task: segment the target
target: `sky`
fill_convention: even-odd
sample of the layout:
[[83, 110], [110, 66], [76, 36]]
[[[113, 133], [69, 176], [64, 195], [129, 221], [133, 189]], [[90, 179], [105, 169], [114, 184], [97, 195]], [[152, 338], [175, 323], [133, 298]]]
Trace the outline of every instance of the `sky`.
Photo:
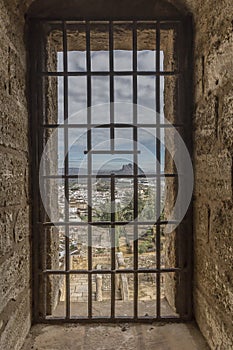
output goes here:
[[[131, 76], [114, 77], [114, 100], [116, 103], [114, 107], [114, 117], [116, 123], [123, 123], [132, 124], [133, 120], [133, 81]], [[86, 77], [68, 77], [68, 93], [69, 117], [73, 122], [78, 124], [87, 123], [87, 81]], [[99, 124], [105, 124], [110, 122], [110, 109], [108, 104], [110, 100], [109, 90], [109, 77], [105, 76], [99, 77], [92, 77], [92, 105], [97, 107], [92, 107], [92, 123]], [[146, 111], [147, 108], [155, 111], [155, 100], [156, 92], [154, 76], [138, 76], [138, 105], [143, 106], [138, 108], [138, 122], [143, 123], [152, 123], [152, 118], [156, 119], [156, 114], [151, 111]], [[138, 166], [145, 172], [155, 171], [156, 137], [156, 128], [144, 128], [138, 130], [138, 148], [140, 152], [138, 156]], [[69, 167], [84, 168], [87, 166], [87, 156], [84, 155], [84, 151], [87, 150], [87, 134], [85, 129], [77, 128], [69, 129]], [[101, 168], [112, 169], [120, 169], [123, 164], [133, 162], [133, 155], [127, 155], [122, 156], [116, 155], [93, 155], [93, 169], [98, 170]], [[115, 146], [116, 150], [133, 150], [133, 128], [123, 128], [115, 129], [115, 137], [116, 141]], [[110, 146], [110, 133], [109, 129], [100, 128], [96, 129], [92, 129], [92, 148], [96, 150], [108, 150]], [[114, 50], [114, 71], [123, 71], [132, 70], [132, 51]], [[92, 71], [109, 71], [109, 51], [91, 51]], [[86, 59], [85, 52], [77, 51], [70, 51], [68, 54], [68, 71], [86, 71]], [[155, 70], [156, 59], [156, 55], [155, 51], [138, 51], [138, 71], [146, 71]], [[63, 77], [58, 77], [58, 122], [63, 123], [64, 114], [63, 85]], [[64, 149], [64, 138], [62, 128], [59, 132], [58, 142], [59, 144], [59, 168], [63, 167], [62, 165]], [[63, 59], [63, 55], [61, 51], [58, 55], [58, 71], [62, 71]], [[161, 101], [162, 111], [161, 115], [163, 115], [163, 97], [164, 81], [161, 77]], [[163, 53], [161, 50], [161, 69], [163, 69]], [[164, 163], [164, 150], [162, 146], [162, 163]]]

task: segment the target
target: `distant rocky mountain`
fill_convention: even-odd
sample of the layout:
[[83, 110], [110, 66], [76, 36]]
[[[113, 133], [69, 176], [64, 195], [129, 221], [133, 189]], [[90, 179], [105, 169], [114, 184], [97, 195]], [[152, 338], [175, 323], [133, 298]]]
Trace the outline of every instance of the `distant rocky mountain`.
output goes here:
[[[133, 175], [134, 169], [134, 165], [131, 163], [127, 163], [129, 164], [123, 164], [121, 169], [115, 170], [109, 170], [101, 169], [98, 171], [98, 175], [108, 175], [112, 174], [119, 175]], [[140, 175], [144, 175], [144, 173], [140, 167], [138, 167], [138, 174]]]
[[[134, 169], [134, 165], [131, 163], [127, 163], [129, 164], [124, 164], [121, 169], [115, 170], [100, 169], [97, 174], [100, 175], [108, 175], [112, 174], [119, 175], [133, 175]], [[87, 171], [81, 168], [76, 168], [70, 167], [69, 170], [69, 175], [87, 174]], [[138, 174], [140, 175], [144, 175], [144, 174], [143, 170], [139, 167], [138, 168]], [[59, 168], [58, 172], [59, 172], [60, 176], [62, 174], [64, 174], [64, 168]]]
[[[98, 172], [98, 175], [106, 175], [110, 174], [121, 175], [133, 175], [134, 171], [134, 165], [132, 163], [128, 163], [128, 164], [123, 165], [121, 169], [115, 170], [104, 170], [100, 169]], [[144, 175], [144, 173], [140, 167], [138, 167], [138, 174], [140, 175]]]

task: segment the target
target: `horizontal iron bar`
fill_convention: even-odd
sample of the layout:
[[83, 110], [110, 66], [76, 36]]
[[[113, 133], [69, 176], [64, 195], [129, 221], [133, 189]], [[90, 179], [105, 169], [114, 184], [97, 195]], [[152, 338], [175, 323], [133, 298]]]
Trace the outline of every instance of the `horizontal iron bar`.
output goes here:
[[86, 26], [86, 21], [91, 23], [92, 24], [96, 22], [102, 23], [103, 22], [109, 23], [110, 20], [114, 22], [118, 22], [116, 24], [120, 23], [131, 24], [132, 24], [133, 21], [143, 23], [148, 23], [156, 24], [157, 20], [161, 22], [161, 24], [165, 24], [169, 23], [172, 24], [177, 23], [181, 23], [184, 19], [183, 15], [179, 17], [173, 16], [175, 17], [168, 16], [159, 17], [148, 17], [144, 18], [136, 16], [134, 16], [134, 20], [130, 19], [126, 16], [127, 17], [121, 16], [120, 18], [118, 17], [114, 17], [114, 15], [111, 19], [104, 17], [100, 18], [92, 17], [81, 17], [65, 16], [65, 18], [62, 18], [54, 16], [45, 16], [47, 17], [39, 16], [33, 16], [27, 15], [27, 18], [34, 21], [41, 22], [59, 22], [60, 25], [65, 20], [68, 26], [70, 22], [83, 22]]
[[180, 72], [178, 71], [126, 71], [115, 71], [111, 72], [107, 71], [93, 71], [89, 72], [85, 71], [75, 72], [52, 72], [47, 71], [49, 72], [37, 72], [37, 75], [41, 77], [63, 77], [88, 76], [139, 76], [175, 76], [180, 74]]
[[177, 220], [173, 220], [175, 221], [156, 221], [158, 222], [150, 221], [140, 222], [134, 221], [132, 222], [128, 221], [124, 221], [116, 222], [118, 221], [112, 222], [77, 222], [73, 221], [67, 222], [46, 222], [42, 223], [38, 222], [38, 225], [49, 226], [47, 227], [54, 226], [85, 226], [89, 225], [96, 226], [110, 226], [133, 225], [139, 226], [148, 225], [152, 225], [150, 226], [157, 225], [162, 225], [175, 224], [179, 224], [179, 221]]
[[[90, 30], [98, 30], [98, 26], [102, 32], [106, 31], [107, 33], [109, 29], [109, 25], [112, 25], [112, 32], [114, 32], [114, 27], [119, 27], [120, 24], [122, 27], [127, 26], [127, 29], [131, 29], [133, 32], [133, 29], [139, 30], [148, 29], [155, 30], [156, 26], [156, 20], [138, 20], [134, 21], [130, 20], [108, 20], [92, 20], [88, 21], [90, 26]], [[85, 30], [87, 25], [85, 20], [67, 20], [66, 23], [67, 31], [71, 30], [73, 31], [77, 30], [81, 27], [83, 27], [82, 30]], [[161, 29], [166, 30], [172, 29], [176, 29], [178, 20], [171, 21], [171, 19], [169, 20], [160, 21], [161, 25]], [[54, 21], [49, 21], [49, 24], [53, 29], [62, 30], [61, 25], [61, 19]], [[110, 48], [109, 52], [113, 50], [109, 44]]]
[[179, 323], [188, 322], [190, 321], [190, 317], [182, 316], [183, 317], [175, 316], [165, 316], [155, 317], [151, 316], [132, 318], [127, 316], [117, 317], [111, 318], [113, 317], [92, 317], [91, 319], [87, 317], [70, 317], [69, 319], [60, 317], [51, 317], [47, 316], [46, 318], [40, 318], [36, 319], [37, 323], [49, 324], [53, 324], [76, 323], [89, 323], [87, 324], [96, 323], [102, 323], [100, 324], [107, 323], [148, 323], [148, 324], [164, 322], [169, 323]]
[[[98, 154], [96, 155], [100, 154], [102, 155], [109, 154], [135, 154], [135, 153], [135, 151], [125, 150], [92, 150], [88, 151], [84, 151], [84, 154]], [[136, 153], [139, 154], [141, 153], [141, 151], [137, 151]]]
[[[139, 20], [135, 21], [129, 20], [90, 20], [89, 23], [91, 31], [93, 26], [96, 31], [99, 25], [101, 29], [106, 29], [106, 33], [108, 31], [110, 23], [111, 25], [112, 23], [112, 30], [114, 33], [114, 26], [118, 27], [120, 25], [124, 26], [127, 25], [127, 28], [132, 30], [136, 27], [137, 30], [150, 29], [155, 29], [157, 20], [156, 22], [155, 18], [154, 20], [148, 20], [150, 21], [144, 20]], [[75, 21], [67, 21], [66, 24], [67, 30], [73, 30], [71, 31], [77, 30], [77, 28], [83, 27], [82, 29], [84, 30], [86, 26], [86, 21], [84, 20], [77, 21], [79, 20]], [[160, 27], [162, 30], [177, 29], [177, 22], [180, 22], [178, 21], [173, 21], [169, 20], [171, 21], [160, 21]], [[52, 29], [56, 29], [61, 30], [61, 23], [60, 21], [60, 26], [57, 20], [56, 23], [49, 23], [52, 28]], [[111, 52], [111, 47], [110, 50]]]
[[150, 268], [146, 269], [147, 268], [142, 269], [138, 268], [139, 269], [122, 269], [110, 270], [106, 269], [98, 270], [100, 269], [92, 270], [86, 270], [82, 269], [78, 270], [68, 270], [70, 271], [62, 270], [45, 270], [40, 273], [40, 274], [53, 275], [61, 275], [84, 274], [88, 275], [89, 274], [95, 275], [96, 274], [131, 274], [138, 273], [136, 274], [145, 273], [156, 273], [154, 274], [161, 273], [182, 272], [180, 271], [185, 272], [185, 269], [177, 268], [163, 268], [159, 270], [157, 269]]

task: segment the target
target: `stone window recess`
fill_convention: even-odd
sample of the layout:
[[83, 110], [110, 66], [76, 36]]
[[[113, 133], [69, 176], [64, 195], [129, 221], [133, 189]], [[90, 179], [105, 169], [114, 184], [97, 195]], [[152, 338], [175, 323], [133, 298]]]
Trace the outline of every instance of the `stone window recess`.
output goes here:
[[[190, 21], [181, 17], [174, 19], [119, 18], [112, 20], [96, 20], [30, 19], [30, 26], [33, 45], [31, 52], [33, 132], [34, 176], [35, 183], [33, 219], [34, 223], [34, 317], [36, 321], [98, 320], [102, 321], [129, 320], [186, 320], [191, 318], [191, 248], [192, 237], [190, 212], [172, 234], [165, 235], [165, 228], [177, 194], [177, 175], [173, 160], [165, 146], [170, 136], [167, 121], [177, 128], [191, 151], [190, 136], [189, 100], [185, 95], [190, 83], [190, 53], [187, 44], [190, 40]], [[154, 143], [152, 151], [155, 161], [145, 176], [143, 152], [140, 146], [150, 134]], [[56, 137], [47, 149], [46, 157], [42, 157], [44, 147], [57, 128]], [[144, 119], [143, 108], [154, 110], [154, 119]], [[96, 158], [110, 165], [95, 172], [98, 163]], [[38, 177], [41, 158], [43, 161], [40, 182]], [[121, 104], [130, 109], [120, 109]], [[162, 165], [156, 166], [156, 159]], [[118, 155], [118, 163], [113, 163]]]

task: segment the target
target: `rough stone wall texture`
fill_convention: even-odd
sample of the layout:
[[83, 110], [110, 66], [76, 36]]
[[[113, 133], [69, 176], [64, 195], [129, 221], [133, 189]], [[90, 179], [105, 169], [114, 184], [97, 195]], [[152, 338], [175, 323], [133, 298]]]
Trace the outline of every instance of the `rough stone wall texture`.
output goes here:
[[186, 0], [187, 6], [194, 15], [195, 28], [194, 49], [194, 61], [195, 65], [194, 76], [195, 101], [194, 110], [194, 128], [193, 132], [194, 144], [195, 187], [194, 198], [194, 311], [197, 322], [212, 349], [233, 349], [233, 326], [232, 321], [233, 293], [233, 277], [232, 268], [233, 254], [232, 243], [233, 233], [232, 224], [233, 220], [232, 199], [232, 164], [233, 144], [232, 140], [233, 122], [233, 109], [232, 94], [233, 80], [232, 76], [233, 68], [232, 54], [233, 50], [233, 44], [232, 1], [226, 0], [217, 2], [212, 0], [204, 1], [192, 1]]
[[226, 0], [218, 1], [209, 0], [207, 1], [189, 1], [191, 10], [194, 14], [195, 26], [194, 57], [195, 66], [194, 77], [195, 101], [193, 122], [195, 186], [194, 197], [194, 311], [197, 322], [212, 349], [219, 349], [224, 350], [233, 348], [233, 325], [232, 321], [233, 303], [233, 250], [232, 246], [233, 232], [233, 186], [232, 182], [233, 176], [232, 158], [233, 154], [233, 98], [232, 94], [233, 82], [233, 62], [232, 58], [233, 46], [233, 25], [232, 18], [233, 6], [231, 1]]
[[0, 90], [0, 183], [1, 190], [0, 197], [0, 274], [1, 278], [0, 285], [0, 348], [6, 350], [20, 349], [31, 326], [30, 277], [30, 239], [28, 173], [29, 166], [28, 157], [28, 117], [26, 93], [26, 53], [24, 41], [24, 20], [25, 6], [24, 2], [8, 1], [0, 0], [0, 69], [1, 73]]

